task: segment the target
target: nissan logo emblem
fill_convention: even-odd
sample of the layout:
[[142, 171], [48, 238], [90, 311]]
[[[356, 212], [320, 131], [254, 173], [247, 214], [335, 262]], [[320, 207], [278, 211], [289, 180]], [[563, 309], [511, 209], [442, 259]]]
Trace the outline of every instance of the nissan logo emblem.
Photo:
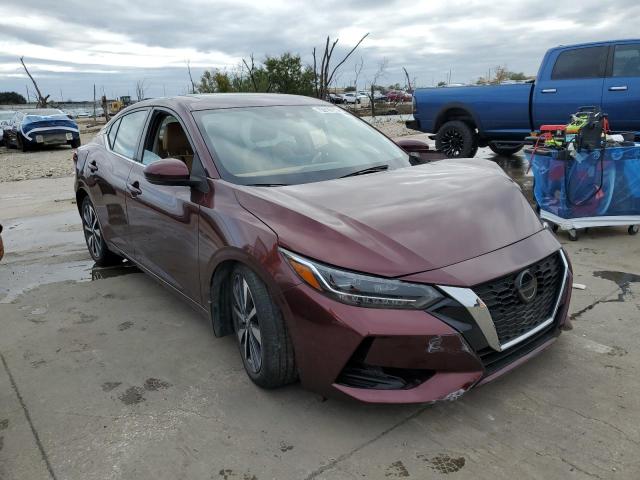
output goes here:
[[516, 278], [514, 283], [519, 297], [523, 303], [530, 303], [536, 297], [537, 291], [538, 286], [536, 277], [528, 269], [519, 273]]

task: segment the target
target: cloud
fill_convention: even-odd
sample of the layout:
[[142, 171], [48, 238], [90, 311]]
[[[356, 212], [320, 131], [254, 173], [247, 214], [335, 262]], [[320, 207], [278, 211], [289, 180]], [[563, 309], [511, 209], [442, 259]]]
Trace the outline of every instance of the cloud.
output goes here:
[[640, 18], [640, 5], [634, 1], [614, 1], [588, 0], [560, 3], [550, 8], [542, 7], [539, 1], [479, 0], [416, 1], [362, 0], [295, 1], [221, 0], [145, 1], [105, 0], [101, 2], [73, 0], [53, 4], [45, 0], [3, 0], [3, 14], [0, 21], [0, 90], [24, 90], [25, 81], [16, 58], [24, 54], [46, 91], [57, 92], [62, 88], [65, 98], [90, 98], [94, 83], [113, 96], [134, 91], [136, 80], [147, 79], [149, 95], [184, 93], [188, 83], [185, 62], [188, 58], [197, 77], [206, 67], [232, 68], [253, 52], [258, 59], [288, 51], [300, 54], [310, 64], [313, 46], [321, 47], [327, 35], [340, 37], [336, 57], [345, 53], [367, 31], [370, 36], [340, 72], [339, 83], [348, 84], [354, 80], [354, 63], [362, 58], [365, 64], [359, 82], [371, 79], [383, 57], [389, 59], [384, 83], [403, 82], [402, 67], [406, 67], [421, 85], [429, 85], [445, 78], [451, 68], [453, 82], [466, 82], [486, 73], [488, 69], [503, 63], [513, 70], [534, 74], [546, 49], [556, 45], [617, 38], [630, 38], [637, 34], [636, 18]]

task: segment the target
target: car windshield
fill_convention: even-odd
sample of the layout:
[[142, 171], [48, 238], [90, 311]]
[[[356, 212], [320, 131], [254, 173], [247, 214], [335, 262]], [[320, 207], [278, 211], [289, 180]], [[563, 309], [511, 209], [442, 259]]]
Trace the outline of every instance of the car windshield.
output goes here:
[[215, 156], [223, 178], [234, 183], [248, 185], [285, 185], [315, 182], [337, 178], [356, 173], [366, 169], [380, 170], [406, 167], [410, 165], [408, 155], [390, 140], [373, 128], [338, 107], [321, 105], [309, 106], [280, 106], [236, 108], [200, 111], [194, 113], [200, 129], [210, 149]]

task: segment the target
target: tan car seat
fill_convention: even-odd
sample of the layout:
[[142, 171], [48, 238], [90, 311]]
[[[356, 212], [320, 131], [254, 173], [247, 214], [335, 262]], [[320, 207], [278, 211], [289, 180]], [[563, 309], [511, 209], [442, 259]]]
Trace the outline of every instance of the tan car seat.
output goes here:
[[194, 154], [187, 137], [179, 122], [171, 122], [166, 125], [164, 134], [162, 140], [164, 152], [167, 158], [174, 158], [182, 160], [187, 166], [191, 173]]

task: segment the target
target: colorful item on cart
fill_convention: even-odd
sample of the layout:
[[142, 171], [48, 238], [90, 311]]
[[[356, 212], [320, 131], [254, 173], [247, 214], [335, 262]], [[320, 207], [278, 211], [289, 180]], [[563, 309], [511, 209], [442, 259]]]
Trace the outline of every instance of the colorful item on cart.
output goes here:
[[588, 217], [632, 215], [640, 215], [640, 143], [632, 147], [613, 147], [589, 151], [577, 151], [567, 158], [561, 150], [547, 149], [533, 153], [531, 165], [534, 176], [534, 197], [540, 209], [566, 219]]

